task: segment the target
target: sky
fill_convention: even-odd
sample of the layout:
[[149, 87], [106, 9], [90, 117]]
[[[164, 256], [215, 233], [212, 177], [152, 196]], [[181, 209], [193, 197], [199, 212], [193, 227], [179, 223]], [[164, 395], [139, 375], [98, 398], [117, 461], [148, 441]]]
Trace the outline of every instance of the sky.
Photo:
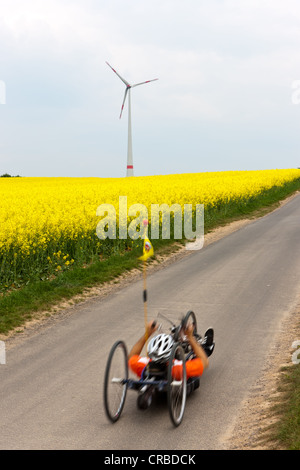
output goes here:
[[126, 177], [128, 109], [125, 103], [123, 117], [119, 119], [125, 86], [107, 65], [106, 60], [131, 84], [157, 78], [155, 82], [133, 88], [131, 96], [134, 175], [138, 176], [215, 171], [252, 170], [300, 167], [300, 4], [298, 0], [157, 0], [0, 0], [0, 173], [25, 176], [76, 177]]

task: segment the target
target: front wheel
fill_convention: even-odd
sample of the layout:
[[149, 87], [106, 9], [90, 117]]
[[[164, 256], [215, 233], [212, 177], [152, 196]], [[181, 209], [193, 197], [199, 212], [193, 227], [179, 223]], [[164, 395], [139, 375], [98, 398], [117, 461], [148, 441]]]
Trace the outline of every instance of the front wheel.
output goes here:
[[168, 382], [167, 386], [168, 406], [170, 416], [171, 420], [175, 426], [179, 426], [182, 421], [184, 413], [186, 401], [186, 392], [187, 384], [186, 373], [185, 356], [184, 351], [180, 343], [175, 343], [173, 346], [170, 357], [168, 367]]
[[198, 337], [197, 330], [197, 322], [196, 317], [193, 311], [188, 311], [177, 328], [174, 334], [174, 340], [180, 342], [186, 346], [187, 340], [185, 332], [187, 328], [191, 325], [193, 326], [193, 332], [194, 336]]
[[193, 311], [188, 311], [182, 323], [182, 327], [184, 331], [185, 330], [191, 325], [193, 326], [194, 335], [198, 334], [197, 333], [197, 322], [195, 314]]
[[116, 422], [119, 418], [123, 409], [126, 397], [128, 384], [128, 361], [127, 350], [124, 341], [118, 341], [113, 345], [108, 358], [105, 372], [104, 387], [104, 401], [105, 411], [107, 416], [112, 423]]

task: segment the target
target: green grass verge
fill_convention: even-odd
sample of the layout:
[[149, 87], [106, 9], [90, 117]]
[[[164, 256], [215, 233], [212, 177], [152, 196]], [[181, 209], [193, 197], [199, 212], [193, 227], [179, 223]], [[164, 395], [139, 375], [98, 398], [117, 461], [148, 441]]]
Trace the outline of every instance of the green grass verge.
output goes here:
[[281, 418], [279, 422], [277, 434], [277, 439], [284, 444], [287, 449], [292, 450], [300, 450], [300, 364], [291, 367], [283, 379], [284, 393], [284, 397], [283, 401], [279, 406], [281, 413]]
[[[59, 274], [53, 279], [37, 280], [31, 282], [21, 288], [4, 293], [0, 298], [0, 334], [8, 334], [11, 330], [21, 326], [28, 320], [34, 317], [35, 313], [47, 309], [65, 299], [69, 299], [83, 292], [84, 289], [110, 281], [125, 272], [142, 265], [138, 258], [142, 252], [137, 250], [132, 250], [120, 255], [113, 255], [103, 261], [96, 261], [86, 266], [74, 266], [70, 269]], [[261, 216], [277, 207], [281, 200], [300, 189], [300, 178], [282, 187], [275, 187], [264, 193], [258, 198], [241, 203], [237, 202], [221, 207], [217, 210], [205, 210], [205, 233], [218, 227], [243, 218]], [[174, 240], [154, 240], [155, 253], [163, 253], [167, 250], [175, 249]], [[178, 239], [175, 244], [178, 245]]]
[[268, 427], [263, 434], [263, 438], [264, 442], [269, 444], [269, 447], [275, 450], [277, 449], [286, 450], [300, 450], [300, 364], [295, 364], [282, 369], [282, 375], [279, 382], [278, 391], [279, 393], [273, 406], [270, 412], [270, 416], [275, 419], [275, 423]]

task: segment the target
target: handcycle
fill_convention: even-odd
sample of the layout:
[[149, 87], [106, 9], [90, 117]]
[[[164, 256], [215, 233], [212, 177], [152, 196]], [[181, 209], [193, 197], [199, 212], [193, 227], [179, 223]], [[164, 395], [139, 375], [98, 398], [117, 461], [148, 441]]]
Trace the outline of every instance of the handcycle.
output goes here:
[[[159, 392], [167, 392], [167, 397], [168, 409], [171, 420], [175, 427], [181, 424], [184, 414], [187, 395], [187, 384], [186, 361], [194, 357], [194, 353], [190, 346], [184, 331], [192, 324], [194, 336], [200, 341], [201, 337], [197, 331], [197, 322], [196, 317], [193, 311], [189, 311], [177, 326], [162, 314], [158, 314], [158, 317], [164, 317], [171, 325], [169, 334], [172, 336], [174, 341], [168, 362], [163, 365], [154, 361], [150, 361], [144, 369], [140, 379], [133, 379], [129, 377], [127, 348], [123, 340], [119, 340], [113, 345], [109, 354], [106, 366], [104, 381], [104, 405], [106, 414], [109, 420], [114, 424], [119, 419], [123, 410], [128, 389], [143, 393], [150, 388]], [[173, 368], [174, 361], [180, 361], [181, 366], [174, 377]]]

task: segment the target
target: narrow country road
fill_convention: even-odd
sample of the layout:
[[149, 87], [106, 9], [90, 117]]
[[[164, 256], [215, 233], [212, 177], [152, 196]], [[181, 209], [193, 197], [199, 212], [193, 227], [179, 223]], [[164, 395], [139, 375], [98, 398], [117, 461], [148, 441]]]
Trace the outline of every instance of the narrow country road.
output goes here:
[[201, 380], [201, 387], [188, 399], [182, 424], [176, 430], [171, 424], [166, 405], [154, 403], [149, 410], [142, 412], [136, 408], [136, 392], [129, 391], [121, 419], [114, 426], [108, 422], [104, 412], [102, 396], [103, 378], [108, 352], [116, 339], [123, 339], [129, 348], [143, 332], [144, 320], [142, 297], [143, 281], [139, 280], [102, 299], [92, 299], [75, 307], [72, 315], [62, 317], [36, 334], [31, 335], [7, 350], [6, 365], [0, 365], [0, 449], [104, 449], [126, 450], [148, 449], [165, 450], [222, 449], [222, 439], [237, 413], [242, 402], [264, 366], [266, 356], [283, 317], [292, 307], [300, 290], [300, 194], [281, 208], [222, 239], [148, 276], [148, 319], [154, 318], [159, 311], [177, 320], [191, 308], [196, 314], [200, 333], [210, 326], [215, 327], [216, 347], [208, 369]]

